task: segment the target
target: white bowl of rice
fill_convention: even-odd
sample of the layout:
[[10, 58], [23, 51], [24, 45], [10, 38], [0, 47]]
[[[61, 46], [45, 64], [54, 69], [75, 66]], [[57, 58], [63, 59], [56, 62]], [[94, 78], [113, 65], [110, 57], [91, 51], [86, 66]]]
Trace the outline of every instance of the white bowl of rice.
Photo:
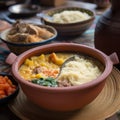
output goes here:
[[58, 7], [60, 8], [55, 8], [43, 11], [41, 15], [41, 19], [43, 24], [50, 25], [54, 27], [58, 31], [58, 35], [67, 36], [80, 35], [86, 31], [92, 24], [94, 20], [95, 16], [94, 12], [90, 10], [84, 8], [76, 7]]

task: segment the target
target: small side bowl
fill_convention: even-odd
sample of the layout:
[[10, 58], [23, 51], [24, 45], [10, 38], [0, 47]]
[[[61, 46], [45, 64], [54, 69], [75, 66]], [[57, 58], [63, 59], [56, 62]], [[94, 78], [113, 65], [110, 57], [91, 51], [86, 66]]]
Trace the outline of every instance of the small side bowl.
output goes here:
[[2, 32], [1, 31], [0, 39], [5, 43], [6, 43], [11, 52], [12, 52], [18, 55], [19, 54], [23, 53], [24, 52], [29, 49], [39, 46], [49, 43], [56, 39], [57, 35], [57, 33], [56, 29], [53, 28], [53, 27], [46, 25], [37, 25], [40, 26], [42, 28], [46, 28], [46, 29], [54, 34], [55, 35], [50, 38], [43, 41], [30, 43], [16, 43], [8, 41], [6, 37], [11, 28], [7, 29]]
[[[59, 35], [64, 36], [71, 36], [80, 35], [86, 31], [92, 24], [95, 18], [95, 16], [94, 12], [88, 9], [77, 7], [58, 7], [60, 8], [55, 8], [43, 11], [41, 15], [41, 19], [43, 23], [44, 24], [52, 26], [57, 30]], [[87, 13], [90, 17], [89, 19], [83, 21], [72, 23], [63, 23], [65, 24], [60, 23], [56, 23], [51, 21], [50, 19], [52, 19], [52, 16], [57, 13], [59, 13], [65, 10], [76, 11], [76, 10], [78, 11]]]
[[0, 76], [7, 76], [11, 81], [15, 86], [16, 84], [16, 89], [13, 93], [8, 96], [4, 98], [1, 98], [0, 101], [0, 105], [3, 105], [8, 103], [16, 97], [19, 91], [19, 87], [18, 84], [12, 76], [13, 75], [10, 75], [6, 73], [0, 73]]

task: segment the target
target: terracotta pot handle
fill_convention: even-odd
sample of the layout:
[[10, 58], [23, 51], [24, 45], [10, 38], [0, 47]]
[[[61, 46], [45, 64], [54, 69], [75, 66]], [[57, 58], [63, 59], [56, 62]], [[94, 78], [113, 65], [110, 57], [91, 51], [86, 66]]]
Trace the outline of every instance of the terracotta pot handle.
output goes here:
[[110, 55], [109, 56], [109, 57], [114, 65], [119, 63], [120, 61], [119, 60], [116, 52], [115, 52]]
[[7, 57], [5, 61], [7, 64], [12, 65], [16, 59], [17, 57], [14, 53], [10, 53]]

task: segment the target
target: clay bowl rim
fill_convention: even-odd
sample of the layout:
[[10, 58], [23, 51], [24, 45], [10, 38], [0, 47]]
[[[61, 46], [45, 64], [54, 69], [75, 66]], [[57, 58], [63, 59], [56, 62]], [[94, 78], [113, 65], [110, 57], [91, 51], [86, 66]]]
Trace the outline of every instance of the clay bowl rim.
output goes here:
[[[105, 80], [108, 76], [112, 70], [113, 66], [113, 64], [109, 57], [105, 54], [102, 52], [98, 50], [87, 46], [74, 43], [56, 43], [54, 44], [50, 44], [38, 47], [28, 50], [25, 52], [19, 55], [16, 59], [12, 66], [12, 75], [17, 79], [20, 84], [21, 84], [21, 83], [31, 87], [37, 89], [44, 91], [51, 92], [49, 91], [54, 92], [64, 92], [62, 91], [66, 92], [79, 90], [83, 90], [87, 88], [90, 88], [98, 84], [99, 84]], [[54, 47], [58, 47], [59, 46], [67, 46], [72, 47], [70, 46], [79, 47], [82, 49], [87, 49], [89, 51], [93, 51], [91, 52], [99, 54], [99, 58], [100, 56], [104, 61], [105, 70], [104, 71], [98, 78], [84, 84], [78, 85], [78, 86], [62, 87], [47, 87], [34, 84], [23, 79], [19, 74], [18, 70], [21, 64], [20, 61], [23, 59], [25, 59], [35, 55], [38, 54], [39, 51], [46, 48], [46, 47], [50, 47], [50, 48]], [[28, 56], [26, 58], [26, 55], [30, 55]], [[71, 51], [73, 52], [72, 49]]]
[[[80, 7], [71, 6], [65, 7], [67, 6], [65, 6], [61, 7], [51, 8], [52, 9], [42, 11], [41, 15], [41, 19], [43, 22], [44, 24], [44, 20], [47, 24], [48, 22], [50, 25], [59, 26], [63, 25], [66, 26], [70, 26], [79, 25], [77, 24], [82, 25], [84, 25], [82, 24], [88, 23], [94, 20], [95, 18], [95, 12], [89, 9], [84, 8]], [[70, 10], [75, 10], [73, 9], [77, 9], [81, 11], [82, 10], [88, 11], [91, 12], [92, 16], [88, 19], [83, 21], [72, 23], [57, 23], [47, 20], [46, 20], [45, 16], [48, 15], [49, 17], [48, 13], [50, 12], [54, 12], [57, 13], [57, 11], [61, 10], [59, 11]]]
[[[25, 43], [17, 43], [6, 40], [5, 39], [6, 36], [7, 35], [11, 28], [9, 28], [5, 30], [0, 33], [0, 39], [7, 44], [18, 46], [27, 46], [40, 45], [50, 42], [54, 40], [56, 39], [54, 38], [56, 38], [58, 34], [57, 30], [53, 27], [49, 25], [42, 25], [34, 24], [43, 28], [46, 28], [47, 30], [51, 29], [52, 33], [54, 33], [54, 37], [53, 35], [51, 38], [44, 40], [43, 40], [39, 42]], [[6, 34], [6, 35], [5, 35], [5, 34]]]

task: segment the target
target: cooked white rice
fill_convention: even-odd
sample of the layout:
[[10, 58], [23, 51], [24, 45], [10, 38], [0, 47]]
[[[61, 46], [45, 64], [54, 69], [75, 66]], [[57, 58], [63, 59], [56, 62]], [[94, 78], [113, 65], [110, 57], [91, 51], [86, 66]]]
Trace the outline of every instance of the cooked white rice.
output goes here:
[[65, 68], [64, 66], [59, 77], [58, 78], [59, 82], [61, 80], [67, 80], [73, 85], [79, 85], [90, 81], [95, 79], [100, 75], [102, 74], [103, 70], [102, 70], [98, 67], [99, 66], [95, 64], [93, 60], [87, 59], [76, 57], [76, 60], [75, 61], [71, 61], [67, 63], [66, 62]]
[[83, 21], [89, 19], [90, 17], [87, 13], [78, 11], [77, 10], [75, 11], [71, 11], [73, 10], [69, 11], [71, 10], [66, 10], [60, 13], [57, 13], [53, 15], [53, 22], [58, 23], [73, 23]]

